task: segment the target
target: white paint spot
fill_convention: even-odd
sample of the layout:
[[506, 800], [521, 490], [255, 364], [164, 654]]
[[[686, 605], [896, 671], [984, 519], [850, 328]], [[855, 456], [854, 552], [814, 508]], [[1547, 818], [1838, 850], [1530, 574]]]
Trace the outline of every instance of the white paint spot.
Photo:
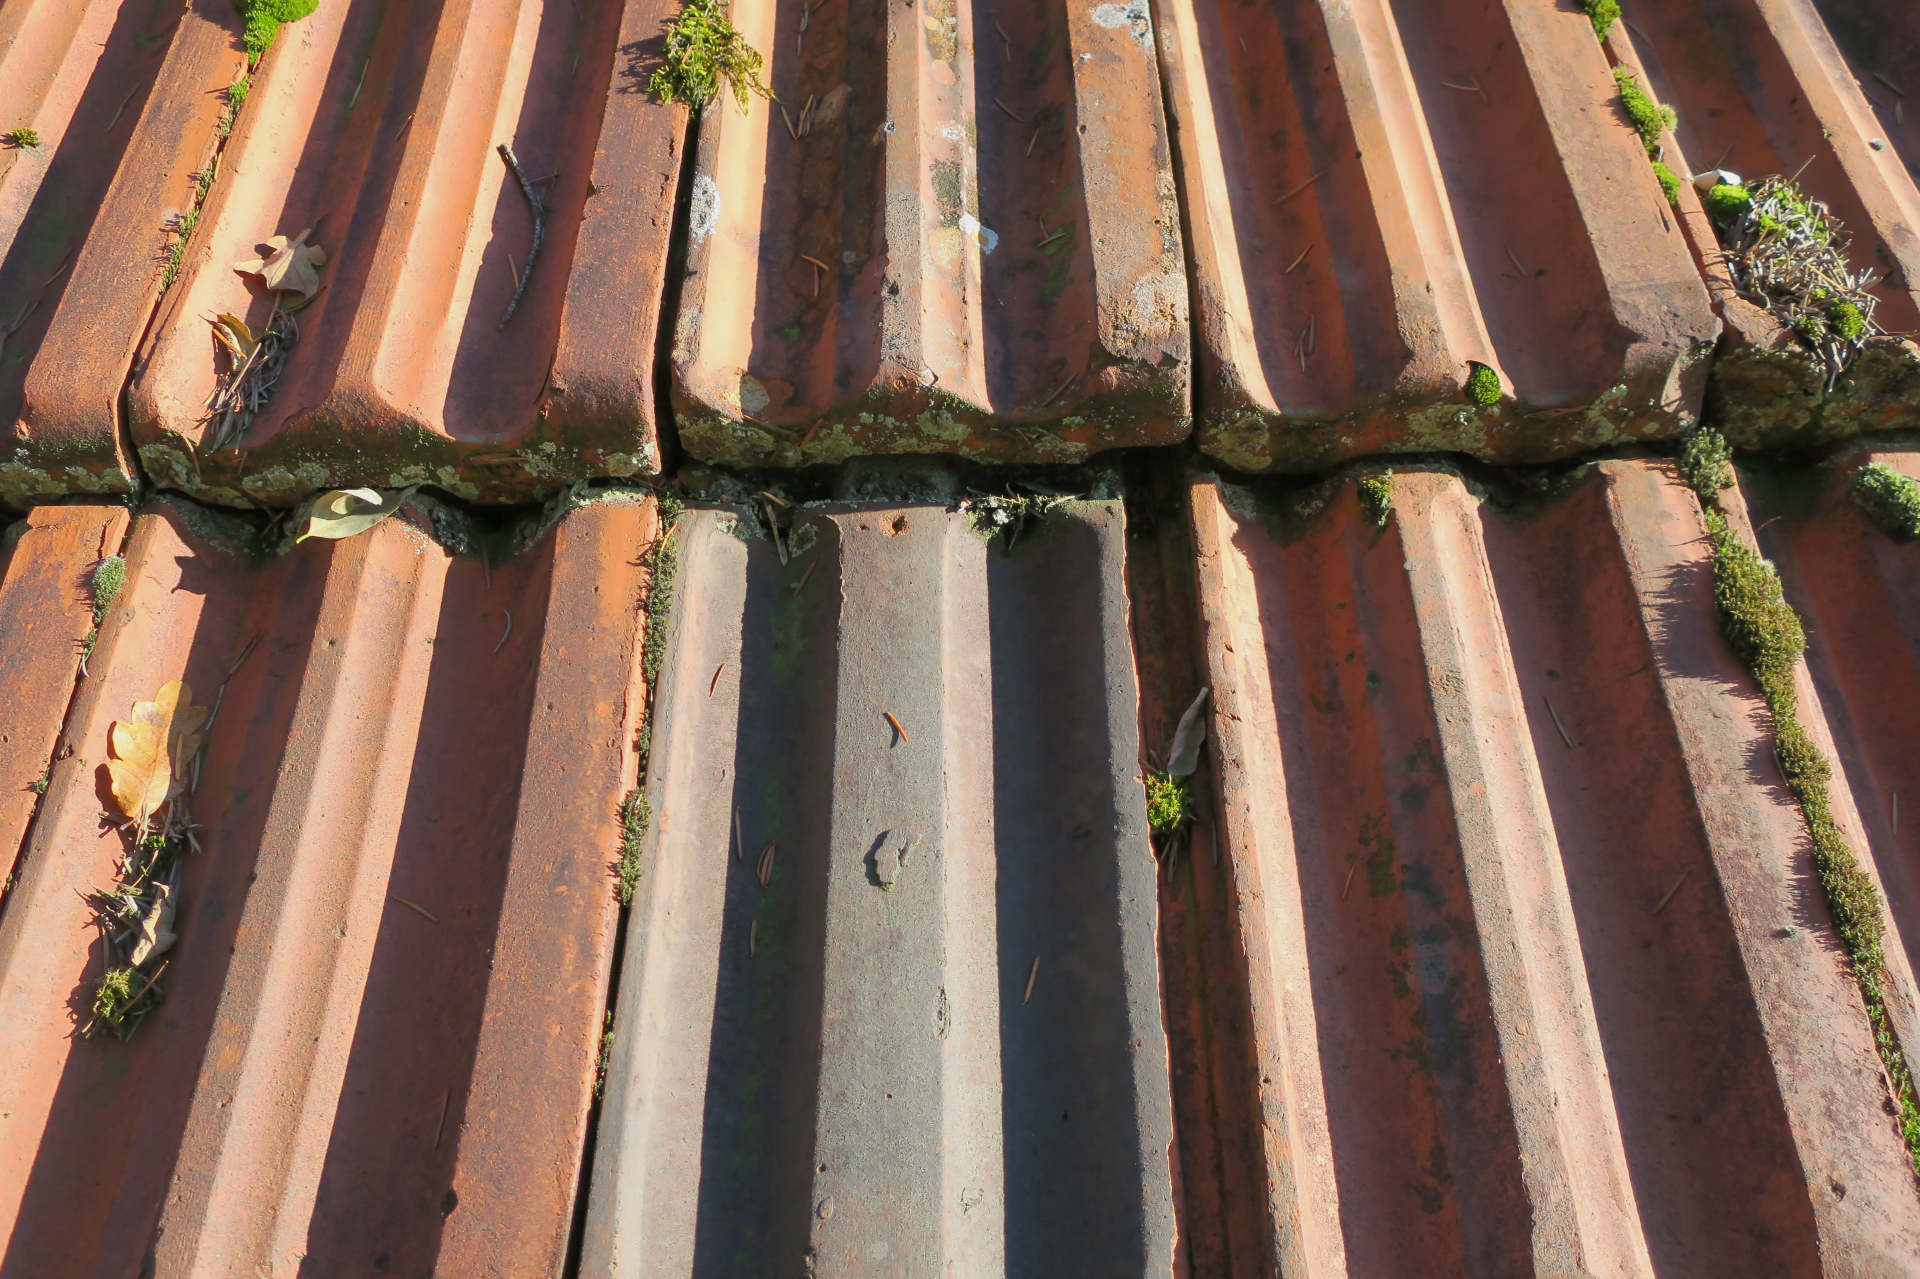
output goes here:
[[689, 231], [695, 241], [702, 241], [714, 230], [721, 212], [721, 201], [716, 182], [710, 175], [702, 173], [696, 176], [690, 197], [689, 218]]
[[1187, 322], [1187, 294], [1185, 277], [1175, 273], [1158, 273], [1145, 276], [1138, 280], [1133, 290], [1131, 316], [1132, 326], [1144, 337], [1157, 337], [1184, 327]]
[[971, 213], [961, 213], [958, 223], [962, 231], [975, 239], [984, 254], [991, 254], [998, 247], [999, 235], [990, 228], [985, 226]]
[[949, 123], [940, 127], [939, 132], [940, 136], [952, 142], [961, 143], [965, 140], [965, 133], [957, 124]]
[[1147, 0], [1128, 0], [1127, 3], [1102, 3], [1094, 8], [1091, 15], [1095, 24], [1108, 29], [1127, 28], [1143, 49], [1152, 50], [1153, 36]]

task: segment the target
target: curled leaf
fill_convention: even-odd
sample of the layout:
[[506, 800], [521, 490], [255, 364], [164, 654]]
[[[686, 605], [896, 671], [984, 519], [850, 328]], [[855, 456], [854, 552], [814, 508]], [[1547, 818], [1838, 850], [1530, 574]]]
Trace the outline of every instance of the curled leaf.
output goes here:
[[216, 336], [229, 345], [243, 358], [251, 354], [259, 341], [244, 320], [229, 313], [221, 313], [213, 320]]
[[178, 938], [173, 927], [178, 902], [171, 883], [155, 883], [153, 899], [141, 916], [138, 933], [130, 957], [131, 964], [136, 968], [167, 952]]
[[374, 526], [392, 514], [415, 490], [411, 488], [402, 489], [383, 495], [371, 487], [329, 491], [316, 499], [308, 517], [306, 528], [295, 537], [295, 543], [314, 537], [335, 540], [353, 536]]
[[275, 235], [257, 247], [261, 255], [234, 264], [241, 273], [259, 276], [269, 291], [291, 293], [305, 301], [319, 290], [318, 268], [325, 264], [327, 256], [319, 247], [305, 243], [310, 227], [291, 239], [284, 235]]
[[1207, 729], [1203, 711], [1210, 690], [1203, 686], [1179, 722], [1170, 753], [1167, 772], [1172, 777], [1190, 776], [1197, 768], [1199, 752], [1206, 739]]
[[207, 715], [206, 708], [193, 705], [191, 687], [181, 681], [171, 681], [161, 686], [154, 699], [135, 703], [128, 719], [114, 722], [109, 733], [113, 757], [106, 761], [113, 795], [122, 812], [133, 821], [143, 836], [160, 806], [184, 790], [188, 762], [199, 748]]

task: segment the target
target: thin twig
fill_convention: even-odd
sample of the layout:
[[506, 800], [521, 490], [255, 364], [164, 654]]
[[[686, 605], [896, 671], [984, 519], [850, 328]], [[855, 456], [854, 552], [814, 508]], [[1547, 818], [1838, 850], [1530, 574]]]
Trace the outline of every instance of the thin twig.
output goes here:
[[1284, 270], [1282, 274], [1289, 274], [1302, 264], [1315, 245], [1311, 243], [1302, 250]]
[[797, 595], [813, 574], [818, 562], [818, 560], [809, 563], [802, 576], [792, 589], [792, 593]]
[[1675, 896], [1691, 873], [1693, 868], [1689, 867], [1683, 870], [1673, 886], [1661, 899], [1652, 912], [1655, 916], [1662, 912]]
[[712, 696], [717, 688], [718, 681], [725, 667], [725, 663], [723, 662], [718, 665], [710, 682], [709, 697]]
[[1025, 1005], [1030, 1001], [1037, 975], [1040, 958], [1037, 954], [1032, 961], [1021, 1004]]
[[515, 313], [532, 274], [544, 233], [544, 210], [511, 147], [505, 142], [497, 145], [498, 152], [516, 180], [529, 207], [533, 222], [533, 234], [524, 271], [520, 276], [514, 293], [496, 327], [496, 331], [502, 331]]
[[506, 627], [493, 651], [494, 655], [500, 652], [511, 633], [513, 622], [510, 611], [503, 609], [506, 619]]
[[430, 922], [437, 925], [438, 921], [437, 917], [420, 905], [404, 897], [389, 893], [389, 899], [412, 910]]
[[1030, 123], [1027, 119], [1015, 112], [996, 96], [992, 100], [994, 104], [998, 108], [1011, 119], [1019, 123]]
[[891, 712], [883, 711], [883, 716], [899, 736], [902, 743], [909, 743], [910, 739], [900, 722]]
[[1271, 202], [1273, 206], [1283, 205], [1307, 189], [1324, 176], [1327, 170], [1323, 169], [1318, 171], [1277, 197]]
[[1572, 750], [1575, 746], [1550, 700], [1542, 696], [1545, 702], [1555, 725], [1567, 749]]

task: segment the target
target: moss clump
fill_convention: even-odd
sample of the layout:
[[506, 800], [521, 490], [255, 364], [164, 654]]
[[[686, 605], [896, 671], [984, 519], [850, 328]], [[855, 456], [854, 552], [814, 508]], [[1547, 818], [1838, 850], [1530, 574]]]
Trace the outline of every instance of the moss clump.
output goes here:
[[1697, 486], [1713, 555], [1714, 595], [1723, 631], [1731, 647], [1753, 673], [1774, 722], [1776, 760], [1800, 807], [1809, 835], [1814, 870], [1856, 983], [1892, 1092], [1899, 1130], [1914, 1172], [1920, 1175], [1920, 1106], [1906, 1060], [1885, 1007], [1884, 909], [1872, 879], [1858, 862], [1833, 817], [1828, 790], [1833, 769], [1798, 717], [1794, 672], [1806, 646], [1804, 629], [1773, 567], [1739, 537], [1719, 505], [1719, 488]]
[[1582, 0], [1582, 6], [1591, 23], [1596, 37], [1602, 41], [1606, 40], [1613, 26], [1621, 17], [1621, 9], [1618, 0]]
[[1503, 395], [1503, 391], [1499, 376], [1492, 367], [1476, 361], [1469, 361], [1470, 371], [1465, 384], [1465, 389], [1468, 399], [1473, 403], [1482, 407], [1490, 407], [1499, 403]]
[[1191, 818], [1191, 796], [1190, 785], [1187, 779], [1172, 776], [1160, 770], [1150, 770], [1145, 777], [1147, 813], [1151, 830], [1158, 835], [1173, 831]]
[[1393, 502], [1393, 475], [1391, 470], [1362, 478], [1358, 485], [1358, 495], [1362, 511], [1368, 521], [1378, 527], [1385, 527], [1391, 514]]
[[244, 20], [243, 43], [251, 65], [256, 63], [273, 42], [281, 26], [307, 17], [317, 10], [319, 0], [234, 0]]
[[1706, 212], [1716, 223], [1731, 224], [1745, 215], [1752, 203], [1751, 195], [1746, 185], [1719, 183], [1711, 187], [1703, 201]]
[[1620, 95], [1621, 105], [1649, 156], [1657, 156], [1660, 150], [1662, 133], [1675, 127], [1677, 119], [1674, 109], [1656, 103], [1640, 84], [1631, 70], [1617, 66], [1613, 73]]
[[119, 556], [110, 556], [103, 559], [95, 566], [90, 577], [93, 623], [96, 628], [102, 624], [125, 583], [125, 559]]
[[1734, 481], [1730, 465], [1730, 450], [1723, 436], [1714, 428], [1702, 426], [1689, 433], [1681, 443], [1678, 465], [1683, 478], [1696, 493], [1713, 496], [1731, 487]]
[[1714, 548], [1715, 597], [1721, 616], [1723, 630], [1731, 646], [1756, 676], [1771, 705], [1793, 707], [1792, 671], [1805, 649], [1805, 635], [1796, 613], [1784, 598], [1782, 584], [1774, 567], [1732, 533], [1728, 521], [1716, 508], [1707, 511], [1708, 532]]
[[41, 140], [36, 130], [27, 126], [19, 126], [5, 132], [0, 138], [8, 147], [21, 150], [37, 150], [41, 145]]
[[637, 787], [630, 791], [621, 805], [620, 814], [622, 830], [621, 851], [616, 867], [618, 900], [624, 905], [630, 903], [641, 879], [643, 843], [651, 821], [651, 808], [643, 790]]
[[100, 978], [95, 990], [91, 1007], [93, 1025], [103, 1028], [124, 1040], [129, 1029], [127, 1023], [135, 1001], [135, 981], [139, 975], [132, 967], [112, 967]]
[[723, 79], [732, 90], [741, 111], [746, 111], [752, 93], [771, 99], [771, 92], [761, 79], [763, 58], [742, 36], [721, 9], [719, 0], [690, 0], [679, 14], [667, 22], [662, 65], [653, 71], [647, 88], [665, 103], [683, 100], [696, 110], [703, 109], [719, 93]]
[[1920, 483], [1883, 463], [1870, 463], [1859, 468], [1852, 477], [1851, 488], [1855, 499], [1874, 521], [1891, 536], [1900, 540], [1920, 539]]
[[1851, 301], [1843, 299], [1835, 303], [1827, 312], [1827, 319], [1835, 334], [1846, 341], [1862, 337], [1866, 328], [1865, 318], [1858, 305]]
[[1664, 197], [1670, 206], [1678, 206], [1678, 195], [1682, 184], [1680, 178], [1662, 161], [1656, 160], [1651, 163]]
[[676, 523], [684, 508], [680, 501], [669, 493], [658, 495], [657, 527], [660, 531], [647, 555], [648, 581], [646, 600], [646, 632], [643, 640], [642, 661], [643, 676], [650, 691], [655, 687], [667, 648], [667, 625], [672, 593], [679, 566], [678, 544], [674, 536]]

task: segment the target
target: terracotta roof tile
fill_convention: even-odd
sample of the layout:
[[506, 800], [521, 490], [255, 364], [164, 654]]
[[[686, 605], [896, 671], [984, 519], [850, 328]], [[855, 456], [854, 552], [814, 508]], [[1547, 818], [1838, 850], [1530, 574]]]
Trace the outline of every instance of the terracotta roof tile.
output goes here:
[[1065, 460], [1114, 446], [1176, 442], [1188, 432], [1188, 313], [1179, 224], [1145, 4], [1084, 6], [1053, 2], [1028, 7], [753, 6], [739, 14], [749, 41], [769, 54], [768, 82], [782, 105], [718, 106], [704, 114], [688, 224], [689, 252], [671, 361], [677, 426], [689, 453], [715, 462], [795, 464], [865, 453], [946, 452], [999, 460]]
[[[1383, 450], [1463, 449], [1496, 460], [1539, 460], [1607, 441], [1672, 433], [1697, 414], [1707, 348], [1720, 328], [1635, 137], [1617, 116], [1606, 60], [1582, 15], [1533, 4], [1281, 4], [1259, 12], [1185, 0], [1161, 0], [1162, 54], [1176, 117], [1202, 345], [1199, 440], [1204, 450], [1243, 470], [1304, 470]], [[1471, 360], [1496, 368], [1508, 399], [1496, 408], [1478, 409], [1463, 394]]]
[[702, 512], [681, 525], [682, 590], [658, 704], [650, 787], [657, 832], [629, 924], [605, 1109], [599, 1126], [582, 1270], [594, 1274], [690, 1274], [753, 1269], [753, 1258], [809, 1258], [822, 1274], [857, 1270], [1154, 1273], [1172, 1262], [1169, 1096], [1153, 941], [1154, 872], [1137, 781], [1138, 746], [1118, 504], [1093, 502], [1027, 536], [1010, 558], [940, 506], [822, 508], [799, 517], [786, 566], [747, 519]]

